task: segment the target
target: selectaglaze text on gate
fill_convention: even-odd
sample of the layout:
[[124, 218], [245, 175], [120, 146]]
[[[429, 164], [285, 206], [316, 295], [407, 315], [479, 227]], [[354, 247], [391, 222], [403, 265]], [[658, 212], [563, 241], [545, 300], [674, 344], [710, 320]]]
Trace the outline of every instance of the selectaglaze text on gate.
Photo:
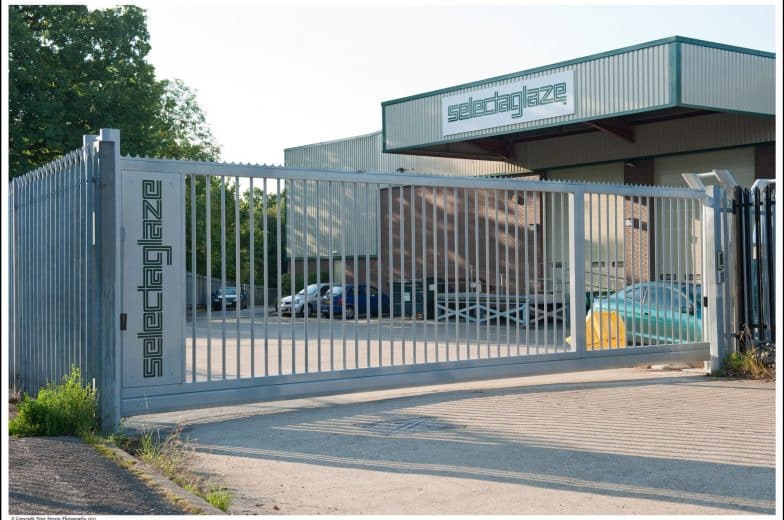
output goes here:
[[144, 378], [159, 377], [163, 376], [163, 323], [164, 317], [163, 306], [164, 265], [172, 265], [172, 247], [163, 243], [162, 184], [160, 180], [143, 180], [142, 185], [142, 237], [136, 242], [142, 249], [142, 282], [137, 289], [142, 295], [143, 304], [142, 329], [136, 336], [142, 340], [143, 358], [143, 374]]

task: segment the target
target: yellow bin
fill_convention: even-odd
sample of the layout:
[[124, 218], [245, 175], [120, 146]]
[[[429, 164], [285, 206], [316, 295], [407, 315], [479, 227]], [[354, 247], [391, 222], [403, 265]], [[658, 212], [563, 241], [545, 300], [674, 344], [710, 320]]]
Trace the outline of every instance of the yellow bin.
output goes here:
[[[626, 339], [625, 324], [617, 312], [613, 311], [589, 311], [586, 317], [586, 350], [600, 350], [614, 348], [625, 348], [626, 344]], [[570, 345], [572, 341], [571, 335], [565, 339]]]

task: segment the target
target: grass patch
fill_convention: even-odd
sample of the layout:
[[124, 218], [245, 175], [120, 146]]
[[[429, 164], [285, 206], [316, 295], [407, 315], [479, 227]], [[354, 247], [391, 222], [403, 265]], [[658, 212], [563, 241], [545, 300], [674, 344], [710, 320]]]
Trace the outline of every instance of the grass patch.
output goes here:
[[232, 499], [232, 493], [225, 488], [221, 488], [216, 486], [210, 491], [206, 493], [205, 498], [206, 501], [215, 507], [225, 512], [227, 511]]
[[773, 368], [769, 367], [762, 363], [753, 348], [749, 348], [743, 353], [730, 353], [724, 361], [721, 374], [726, 377], [735, 377], [745, 379], [754, 379], [769, 380], [775, 378], [775, 372]]
[[187, 467], [187, 460], [191, 449], [187, 440], [182, 438], [182, 427], [176, 427], [166, 435], [162, 434], [160, 430], [146, 431], [135, 441], [126, 437], [117, 439], [124, 444], [124, 449], [139, 459], [162, 472], [165, 476], [184, 489], [202, 498], [209, 503], [222, 511], [227, 511], [233, 497], [232, 493], [227, 489], [191, 472]]
[[16, 436], [49, 436], [72, 435], [83, 436], [99, 430], [97, 411], [97, 394], [88, 385], [84, 385], [79, 368], [73, 367], [70, 373], [65, 376], [61, 384], [50, 384], [39, 390], [37, 397], [33, 398], [25, 394], [17, 405], [18, 415], [9, 421], [9, 434]]

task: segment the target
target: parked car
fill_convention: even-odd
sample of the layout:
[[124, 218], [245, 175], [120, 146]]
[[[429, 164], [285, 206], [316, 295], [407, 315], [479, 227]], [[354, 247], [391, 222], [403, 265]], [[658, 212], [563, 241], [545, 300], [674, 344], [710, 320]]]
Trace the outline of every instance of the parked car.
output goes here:
[[278, 311], [280, 315], [291, 315], [293, 310], [295, 316], [303, 316], [305, 307], [307, 304], [309, 315], [316, 315], [319, 308], [321, 298], [329, 291], [331, 285], [324, 283], [319, 284], [312, 284], [301, 290], [294, 295], [294, 301], [292, 305], [292, 295], [284, 297], [280, 301], [278, 307]]
[[615, 311], [623, 319], [628, 344], [675, 344], [702, 341], [702, 293], [700, 284], [677, 282], [643, 282], [628, 286], [605, 297], [594, 298], [590, 310], [597, 311]]
[[357, 285], [349, 284], [350, 285], [332, 287], [328, 293], [321, 300], [321, 315], [328, 318], [331, 312], [333, 316], [341, 316], [345, 307], [345, 319], [352, 319], [356, 316], [363, 315], [378, 316], [379, 301], [381, 305], [381, 314], [389, 314], [389, 299], [387, 295], [378, 291], [375, 287], [362, 284]]
[[[225, 298], [224, 297], [220, 288], [212, 294], [211, 306], [214, 311], [223, 309], [223, 300], [225, 299], [225, 303], [226, 309], [232, 308], [236, 308], [237, 302], [237, 292], [236, 287], [227, 285]], [[245, 290], [241, 288], [240, 295], [240, 308], [247, 308], [248, 304], [248, 297]]]

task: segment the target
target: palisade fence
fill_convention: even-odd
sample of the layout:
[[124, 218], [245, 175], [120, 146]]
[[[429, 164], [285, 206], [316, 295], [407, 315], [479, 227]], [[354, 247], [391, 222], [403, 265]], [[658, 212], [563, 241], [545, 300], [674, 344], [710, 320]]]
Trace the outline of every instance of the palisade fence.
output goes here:
[[74, 367], [80, 368], [83, 379], [99, 390], [103, 410], [107, 410], [106, 401], [116, 398], [115, 372], [113, 291], [116, 285], [111, 251], [116, 245], [105, 238], [114, 239], [111, 216], [115, 204], [112, 186], [119, 150], [112, 138], [117, 134], [103, 129], [100, 136], [84, 136], [82, 147], [11, 182], [9, 192], [10, 278], [9, 289], [9, 380], [13, 391], [35, 395], [45, 384], [59, 382]]
[[[77, 366], [99, 392], [103, 430], [116, 429], [122, 415], [269, 399], [492, 377], [634, 365], [645, 362], [709, 359], [716, 371], [735, 330], [724, 262], [733, 229], [721, 215], [728, 195], [715, 186], [707, 190], [521, 180], [415, 176], [377, 172], [370, 174], [189, 161], [119, 157], [119, 130], [102, 129], [99, 136], [85, 136], [83, 147], [10, 183], [10, 382], [15, 391], [32, 394]], [[306, 280], [313, 274], [332, 285], [361, 284], [355, 301], [339, 290], [315, 318], [284, 318], [271, 311], [278, 296], [294, 296], [295, 283], [283, 294], [282, 274]], [[590, 304], [606, 312], [611, 301], [604, 297], [626, 285], [630, 299], [638, 292], [645, 298], [614, 310], [635, 315], [621, 340], [593, 342], [586, 319]], [[361, 214], [358, 200], [372, 200], [377, 219], [362, 219], [352, 225], [368, 239], [360, 249], [349, 247], [336, 231], [345, 227], [344, 209], [329, 202], [334, 193], [345, 193], [353, 215]], [[206, 300], [218, 281], [223, 288], [248, 284], [248, 309], [211, 309]], [[599, 337], [610, 337], [609, 326], [596, 320]], [[412, 309], [422, 297], [422, 312], [403, 313], [404, 303]], [[652, 241], [650, 229], [660, 229], [666, 240]], [[281, 194], [288, 189], [284, 220]]]
[[736, 289], [735, 298], [739, 346], [741, 350], [762, 344], [776, 342], [775, 318], [776, 314], [775, 270], [775, 183], [768, 181], [758, 181], [750, 188], [736, 187], [733, 191], [730, 206], [735, 217], [735, 235], [737, 242], [735, 261], [738, 281], [735, 285]]

